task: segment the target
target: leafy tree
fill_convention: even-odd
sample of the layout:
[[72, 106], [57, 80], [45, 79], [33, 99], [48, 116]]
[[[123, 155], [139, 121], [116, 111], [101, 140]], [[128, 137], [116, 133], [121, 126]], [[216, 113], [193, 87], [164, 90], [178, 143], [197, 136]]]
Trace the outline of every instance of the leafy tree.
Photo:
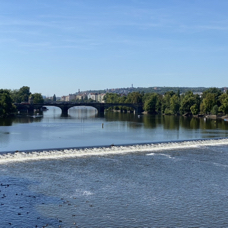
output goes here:
[[177, 114], [179, 112], [180, 104], [180, 100], [179, 96], [175, 94], [176, 95], [173, 95], [170, 99], [170, 109], [172, 113], [173, 114]]
[[[144, 110], [153, 113], [177, 114], [191, 113], [195, 115], [199, 113], [199, 109], [203, 113], [211, 112], [216, 113], [219, 111], [224, 113], [228, 113], [228, 92], [223, 94], [222, 93], [221, 89], [215, 88], [210, 88], [208, 89], [202, 88], [203, 94], [202, 100], [198, 95], [194, 95], [192, 91], [187, 91], [184, 95], [180, 95], [180, 89], [181, 89], [181, 92], [186, 91], [187, 88], [174, 88], [176, 92], [171, 91], [167, 91], [167, 88], [165, 88], [166, 93], [163, 95], [160, 94], [161, 90], [159, 93], [137, 92], [131, 92], [126, 96], [122, 96], [118, 94], [114, 93], [110, 93], [106, 94], [105, 98], [105, 102], [110, 103], [142, 103]], [[118, 106], [119, 109], [131, 110], [131, 108]]]
[[28, 102], [30, 94], [31, 94], [30, 89], [30, 87], [26, 86], [24, 86], [20, 88], [18, 92], [18, 95], [20, 102]]
[[208, 94], [214, 94], [215, 99], [216, 101], [216, 103], [219, 107], [221, 104], [219, 98], [220, 95], [221, 97], [222, 93], [221, 89], [217, 88], [213, 87], [215, 88], [210, 88], [204, 91], [202, 97], [204, 99], [206, 98]]
[[191, 112], [193, 115], [197, 115], [199, 113], [199, 109], [197, 104], [195, 104], [190, 107]]
[[12, 98], [13, 102], [18, 103], [24, 102], [28, 102], [29, 96], [31, 95], [30, 90], [30, 88], [26, 86], [21, 87], [19, 90], [11, 90], [9, 91]]
[[204, 91], [202, 97], [202, 98], [206, 98], [207, 94], [210, 93], [215, 94], [216, 99], [218, 99], [218, 98], [222, 93], [221, 89], [213, 87], [214, 88], [210, 88]]
[[131, 92], [133, 93], [129, 93], [126, 100], [126, 103], [134, 103], [135, 104], [142, 103], [142, 94], [139, 92]]
[[120, 95], [115, 93], [107, 93], [104, 98], [105, 102], [108, 103], [119, 103], [119, 101]]
[[173, 113], [170, 109], [166, 108], [164, 112], [165, 115], [172, 115]]
[[181, 102], [180, 111], [182, 114], [187, 113], [191, 113], [191, 108], [195, 103], [199, 108], [200, 103], [200, 99], [198, 95], [194, 95], [192, 91], [188, 91], [184, 96], [182, 96]]
[[[119, 98], [118, 102], [121, 103], [126, 103], [126, 101], [127, 97], [124, 95], [120, 97]], [[119, 109], [123, 111], [124, 109], [126, 112], [127, 108], [128, 107], [123, 106], [119, 106]]]
[[9, 115], [16, 111], [16, 107], [13, 105], [13, 101], [10, 95], [10, 92], [8, 90], [0, 89], [0, 116], [3, 116], [4, 117]]
[[21, 102], [21, 98], [19, 96], [19, 90], [18, 89], [16, 90], [9, 90], [11, 97], [14, 103], [20, 103]]
[[220, 108], [219, 106], [219, 111], [223, 112], [224, 114], [228, 114], [228, 94], [227, 93], [223, 93], [219, 98], [219, 100], [221, 104]]
[[161, 94], [157, 94], [156, 110], [157, 113], [161, 113], [162, 107], [162, 100], [163, 96]]
[[211, 111], [213, 107], [213, 106], [217, 104], [216, 99], [216, 94], [214, 93], [207, 93], [205, 97], [206, 98], [203, 98], [201, 106], [201, 110], [203, 113], [207, 113], [211, 112]]
[[213, 115], [217, 115], [218, 113], [218, 108], [219, 110], [218, 105], [214, 105], [211, 111], [211, 112]]
[[154, 94], [151, 94], [149, 98], [145, 101], [144, 106], [144, 110], [150, 113], [155, 113], [157, 110], [157, 102], [158, 98], [157, 94], [153, 93]]
[[170, 103], [171, 97], [175, 95], [176, 94], [172, 91], [169, 91], [168, 93], [167, 91], [163, 97], [162, 102], [162, 106], [161, 108], [163, 113], [169, 113], [169, 114], [173, 112], [171, 111], [170, 107]]
[[179, 98], [180, 96], [180, 90], [178, 88], [177, 95]]
[[40, 104], [44, 103], [44, 100], [41, 94], [39, 93], [35, 93], [31, 95], [31, 97], [33, 101], [34, 104]]

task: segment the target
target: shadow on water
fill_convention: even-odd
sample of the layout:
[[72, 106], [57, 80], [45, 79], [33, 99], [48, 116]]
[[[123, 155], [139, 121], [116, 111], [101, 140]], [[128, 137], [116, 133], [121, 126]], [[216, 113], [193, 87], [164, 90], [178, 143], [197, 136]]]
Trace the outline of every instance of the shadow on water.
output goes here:
[[144, 115], [143, 118], [144, 127], [149, 128], [155, 128], [159, 126], [161, 126], [165, 129], [174, 130], [178, 130], [180, 127], [186, 129], [215, 129], [228, 130], [228, 124], [223, 120], [217, 119], [219, 120], [204, 120], [204, 118], [185, 117], [181, 116], [175, 116], [150, 115]]
[[14, 122], [15, 118], [0, 118], [0, 126], [12, 126], [13, 122]]
[[43, 118], [44, 117], [36, 117], [35, 115], [33, 116], [22, 115], [14, 117], [0, 118], [0, 126], [13, 126], [11, 125], [19, 123], [23, 123], [28, 124], [26, 123], [41, 122]]
[[179, 116], [167, 115], [140, 115], [140, 116], [130, 113], [116, 113], [108, 112], [110, 113], [105, 113], [105, 117], [104, 115], [105, 120], [110, 122], [113, 121], [122, 121], [132, 123], [128, 125], [131, 126], [141, 126], [138, 124], [144, 124], [142, 125], [146, 128], [154, 129], [153, 128], [161, 127], [166, 130], [178, 130], [181, 128], [179, 127], [186, 129], [214, 129], [218, 128], [220, 129], [227, 130], [228, 128], [228, 124], [225, 124], [223, 120], [210, 120], [204, 121], [204, 119], [202, 118], [195, 118]]

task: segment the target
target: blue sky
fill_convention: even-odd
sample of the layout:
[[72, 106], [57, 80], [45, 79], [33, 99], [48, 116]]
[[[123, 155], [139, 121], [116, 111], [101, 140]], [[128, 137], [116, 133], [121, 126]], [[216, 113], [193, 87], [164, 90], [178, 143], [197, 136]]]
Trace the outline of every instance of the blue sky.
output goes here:
[[56, 95], [61, 96], [81, 90], [128, 87], [132, 84], [136, 87], [167, 86], [204, 87], [221, 87], [228, 86], [227, 80], [228, 64], [228, 0], [164, 0], [160, 1], [156, 0], [0, 0], [0, 68], [1, 88], [18, 89], [23, 86], [29, 86], [33, 93], [38, 92], [48, 96]]

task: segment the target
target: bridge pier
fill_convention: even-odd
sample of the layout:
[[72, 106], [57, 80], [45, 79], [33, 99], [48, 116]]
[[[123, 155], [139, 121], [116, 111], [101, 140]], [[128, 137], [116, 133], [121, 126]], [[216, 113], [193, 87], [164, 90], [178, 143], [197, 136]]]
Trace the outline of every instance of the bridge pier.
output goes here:
[[61, 107], [62, 112], [61, 115], [62, 116], [68, 116], [68, 108], [66, 107]]
[[142, 106], [136, 106], [134, 110], [135, 110], [134, 113], [136, 114], [140, 114], [144, 111], [143, 110]]
[[100, 105], [96, 107], [98, 111], [98, 115], [103, 115], [104, 113], [104, 109], [105, 111], [104, 105], [100, 104], [102, 105]]
[[34, 113], [34, 109], [33, 105], [29, 106], [27, 109], [27, 113], [29, 114], [33, 114]]

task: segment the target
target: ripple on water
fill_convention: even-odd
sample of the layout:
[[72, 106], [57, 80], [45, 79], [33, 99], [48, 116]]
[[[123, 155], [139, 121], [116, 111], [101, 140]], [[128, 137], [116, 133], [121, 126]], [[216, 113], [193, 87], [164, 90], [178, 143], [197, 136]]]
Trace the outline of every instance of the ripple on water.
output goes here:
[[[172, 150], [152, 151], [146, 151], [142, 153], [113, 154], [102, 156], [73, 157], [61, 159], [40, 160], [17, 163], [8, 163], [0, 165], [6, 172], [0, 174], [1, 180], [10, 184], [10, 187], [0, 186], [0, 196], [7, 195], [1, 200], [7, 206], [0, 208], [2, 214], [9, 205], [13, 206], [1, 220], [7, 222], [21, 223], [23, 218], [28, 223], [35, 224], [39, 216], [39, 226], [54, 223], [53, 227], [70, 227], [76, 224], [80, 227], [168, 227], [183, 227], [187, 226], [208, 227], [228, 227], [227, 215], [228, 209], [227, 193], [228, 185], [228, 176], [226, 166], [228, 166], [228, 159], [227, 155], [228, 149], [226, 145], [216, 147], [224, 153], [217, 153], [215, 149], [210, 147], [176, 148]], [[25, 194], [19, 198], [15, 195], [16, 191]], [[22, 213], [25, 208], [32, 214], [26, 215]], [[157, 156], [144, 156], [149, 153]], [[17, 206], [16, 202], [20, 202]]]

